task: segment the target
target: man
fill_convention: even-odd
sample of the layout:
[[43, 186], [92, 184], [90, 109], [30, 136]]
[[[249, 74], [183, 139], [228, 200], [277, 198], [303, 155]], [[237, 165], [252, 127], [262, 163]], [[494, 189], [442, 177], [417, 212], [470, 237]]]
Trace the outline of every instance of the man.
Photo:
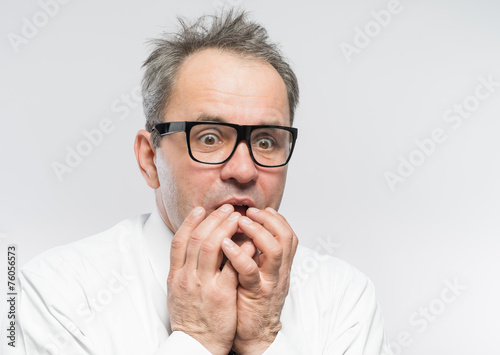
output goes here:
[[[49, 252], [28, 264], [21, 273], [18, 350], [30, 354], [386, 354], [386, 350], [381, 316], [370, 280], [349, 265], [332, 257], [321, 256], [297, 245], [299, 241], [287, 220], [277, 212], [284, 191], [287, 169], [297, 137], [297, 130], [291, 127], [298, 98], [298, 85], [294, 74], [262, 27], [247, 20], [245, 14], [229, 13], [209, 20], [206, 16], [190, 26], [184, 23], [178, 34], [154, 41], [155, 49], [145, 63], [143, 89], [146, 129], [138, 132], [135, 143], [135, 153], [140, 170], [148, 185], [155, 190], [157, 212], [125, 221], [103, 233]], [[296, 269], [312, 258], [319, 266], [299, 279]]]

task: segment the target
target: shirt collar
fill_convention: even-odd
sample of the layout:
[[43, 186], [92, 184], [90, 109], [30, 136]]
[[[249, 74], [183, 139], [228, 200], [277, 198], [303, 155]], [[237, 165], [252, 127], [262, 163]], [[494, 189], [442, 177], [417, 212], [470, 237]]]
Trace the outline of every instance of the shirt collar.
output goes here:
[[143, 228], [143, 234], [145, 239], [147, 255], [155, 276], [161, 287], [167, 295], [167, 279], [169, 271], [170, 261], [170, 250], [171, 244], [174, 234], [163, 221], [157, 210], [154, 210], [146, 222]]

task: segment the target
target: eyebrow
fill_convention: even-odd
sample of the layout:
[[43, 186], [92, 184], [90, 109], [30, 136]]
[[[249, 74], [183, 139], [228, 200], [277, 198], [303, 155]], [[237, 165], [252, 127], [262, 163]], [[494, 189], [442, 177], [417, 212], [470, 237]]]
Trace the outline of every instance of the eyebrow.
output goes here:
[[228, 122], [224, 119], [218, 116], [211, 116], [206, 114], [202, 114], [195, 120], [198, 121], [210, 121], [227, 123]]
[[[197, 121], [207, 121], [216, 122], [229, 123], [228, 121], [223, 118], [219, 116], [213, 116], [205, 114], [201, 114], [196, 120]], [[261, 123], [259, 124], [266, 125], [283, 126], [280, 121], [274, 120], [272, 120], [267, 122]]]

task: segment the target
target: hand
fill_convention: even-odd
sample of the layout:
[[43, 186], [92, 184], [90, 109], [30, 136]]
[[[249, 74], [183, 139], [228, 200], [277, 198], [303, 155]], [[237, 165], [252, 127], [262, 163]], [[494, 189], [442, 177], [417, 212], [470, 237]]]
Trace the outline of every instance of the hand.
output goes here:
[[238, 354], [262, 354], [272, 343], [281, 327], [280, 316], [289, 288], [291, 267], [298, 243], [298, 239], [284, 217], [272, 209], [260, 210], [251, 207], [247, 212], [247, 216], [239, 219], [238, 224], [244, 234], [251, 238], [260, 253], [255, 260], [229, 239], [224, 239], [222, 249], [238, 274], [237, 328], [233, 348]]
[[224, 238], [231, 238], [236, 232], [238, 228], [238, 219], [242, 216], [230, 205], [223, 205], [212, 213], [205, 219], [205, 210], [201, 207], [197, 207], [185, 220], [173, 238], [171, 245], [170, 260], [170, 268], [167, 284], [167, 302], [171, 325], [173, 331], [179, 330], [188, 334], [197, 340], [211, 353], [227, 355], [231, 348], [236, 333], [237, 317], [236, 305], [238, 280], [236, 272], [228, 260], [220, 271], [222, 259], [221, 243]]

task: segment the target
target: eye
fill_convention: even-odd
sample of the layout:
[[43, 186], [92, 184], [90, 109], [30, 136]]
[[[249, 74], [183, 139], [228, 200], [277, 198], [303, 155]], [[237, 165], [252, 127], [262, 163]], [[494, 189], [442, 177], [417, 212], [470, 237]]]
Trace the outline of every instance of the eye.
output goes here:
[[264, 138], [257, 140], [257, 147], [260, 149], [265, 150], [269, 149], [273, 147], [273, 141], [270, 139]]
[[212, 134], [206, 134], [202, 136], [201, 135], [200, 139], [202, 143], [208, 146], [212, 146], [214, 145], [218, 142], [218, 138], [216, 135]]

